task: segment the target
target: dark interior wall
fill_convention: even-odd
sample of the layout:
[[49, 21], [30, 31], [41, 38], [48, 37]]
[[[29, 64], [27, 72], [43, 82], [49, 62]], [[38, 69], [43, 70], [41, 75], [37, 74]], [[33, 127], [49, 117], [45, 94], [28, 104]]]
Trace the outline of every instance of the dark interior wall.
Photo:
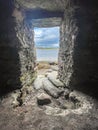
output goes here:
[[15, 21], [13, 17], [10, 15], [12, 15], [13, 7], [14, 9], [13, 2], [14, 1], [9, 0], [5, 2], [6, 1], [1, 0], [0, 3], [0, 95], [1, 95], [6, 92], [12, 90], [10, 89], [15, 89], [19, 87], [20, 87], [21, 82], [20, 82], [19, 78], [20, 74], [20, 63], [18, 51], [19, 47], [18, 41], [16, 37], [16, 34], [14, 29], [15, 25]]
[[84, 92], [97, 95], [98, 91], [97, 84], [98, 86], [98, 30], [98, 10], [96, 7], [96, 3], [90, 1], [86, 2], [84, 2], [74, 1], [77, 2], [73, 4], [73, 3], [65, 10], [65, 14], [61, 27], [61, 41], [60, 46], [59, 69], [60, 67], [59, 71], [60, 79], [64, 82], [66, 86], [70, 86], [72, 88], [77, 89]]
[[[88, 93], [93, 94], [95, 95], [93, 96], [97, 96], [98, 90], [97, 86], [98, 84], [98, 49], [98, 22], [97, 24], [98, 18], [98, 9], [92, 6], [88, 7], [87, 5], [86, 7], [82, 6], [78, 11], [79, 12], [75, 12], [75, 17], [78, 19], [77, 24], [78, 28], [78, 32], [75, 45], [73, 58], [74, 60], [74, 71], [71, 81], [72, 79], [72, 83], [76, 85], [73, 86], [76, 86], [76, 89], [81, 90]], [[78, 87], [80, 83], [81, 83], [81, 87], [79, 89]]]
[[24, 17], [20, 8], [17, 9], [14, 2], [10, 0], [5, 1], [1, 0], [0, 3], [0, 95], [2, 95], [5, 93], [14, 89], [20, 88], [24, 86], [29, 86], [33, 82], [35, 74], [35, 69], [34, 71], [35, 63], [35, 57], [33, 32], [31, 29], [31, 25], [30, 24]]

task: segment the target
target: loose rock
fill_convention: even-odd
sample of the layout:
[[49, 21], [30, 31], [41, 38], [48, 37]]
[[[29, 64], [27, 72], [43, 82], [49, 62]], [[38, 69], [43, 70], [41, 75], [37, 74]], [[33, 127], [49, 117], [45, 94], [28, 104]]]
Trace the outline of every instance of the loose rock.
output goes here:
[[58, 98], [64, 91], [64, 90], [57, 88], [46, 78], [43, 80], [43, 87], [46, 92], [50, 95], [55, 98]]
[[46, 105], [51, 103], [51, 97], [47, 94], [43, 93], [37, 96], [37, 101], [38, 105]]
[[54, 71], [58, 71], [58, 66], [51, 66], [51, 69]]
[[55, 72], [57, 71], [53, 72], [49, 74], [47, 75], [49, 76], [47, 76], [50, 81], [57, 87], [64, 87], [64, 84], [58, 79], [57, 78], [57, 72]]
[[38, 90], [42, 88], [43, 86], [42, 81], [43, 83], [44, 76], [43, 75], [39, 75], [34, 82], [34, 89]]
[[72, 91], [69, 95], [69, 99], [74, 102], [78, 99], [76, 99], [76, 94], [73, 92]]

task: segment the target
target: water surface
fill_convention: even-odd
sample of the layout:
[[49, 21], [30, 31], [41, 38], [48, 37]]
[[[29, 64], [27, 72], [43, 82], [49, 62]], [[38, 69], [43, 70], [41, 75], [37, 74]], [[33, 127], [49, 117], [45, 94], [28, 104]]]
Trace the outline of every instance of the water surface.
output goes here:
[[57, 63], [58, 59], [58, 51], [59, 49], [58, 48], [46, 49], [38, 49], [37, 47], [36, 51], [37, 57], [37, 61], [56, 61]]

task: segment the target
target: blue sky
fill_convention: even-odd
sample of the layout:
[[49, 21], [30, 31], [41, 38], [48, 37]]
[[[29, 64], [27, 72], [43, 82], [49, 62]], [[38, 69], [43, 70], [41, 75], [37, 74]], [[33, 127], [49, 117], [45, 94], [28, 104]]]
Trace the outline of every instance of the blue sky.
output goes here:
[[59, 31], [59, 27], [54, 27], [50, 28], [34, 28], [34, 42], [35, 40], [36, 47], [59, 47], [59, 34], [60, 36]]

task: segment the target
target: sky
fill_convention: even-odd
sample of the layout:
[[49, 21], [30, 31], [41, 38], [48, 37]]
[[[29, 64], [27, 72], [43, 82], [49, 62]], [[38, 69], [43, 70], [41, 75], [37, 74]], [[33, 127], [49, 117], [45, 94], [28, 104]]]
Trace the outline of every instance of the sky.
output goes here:
[[55, 47], [59, 47], [59, 34], [60, 36], [59, 31], [59, 27], [53, 27], [51, 28], [34, 28], [34, 40], [37, 48], [38, 47], [44, 47], [42, 48], [46, 47], [44, 48], [48, 47], [55, 48]]

